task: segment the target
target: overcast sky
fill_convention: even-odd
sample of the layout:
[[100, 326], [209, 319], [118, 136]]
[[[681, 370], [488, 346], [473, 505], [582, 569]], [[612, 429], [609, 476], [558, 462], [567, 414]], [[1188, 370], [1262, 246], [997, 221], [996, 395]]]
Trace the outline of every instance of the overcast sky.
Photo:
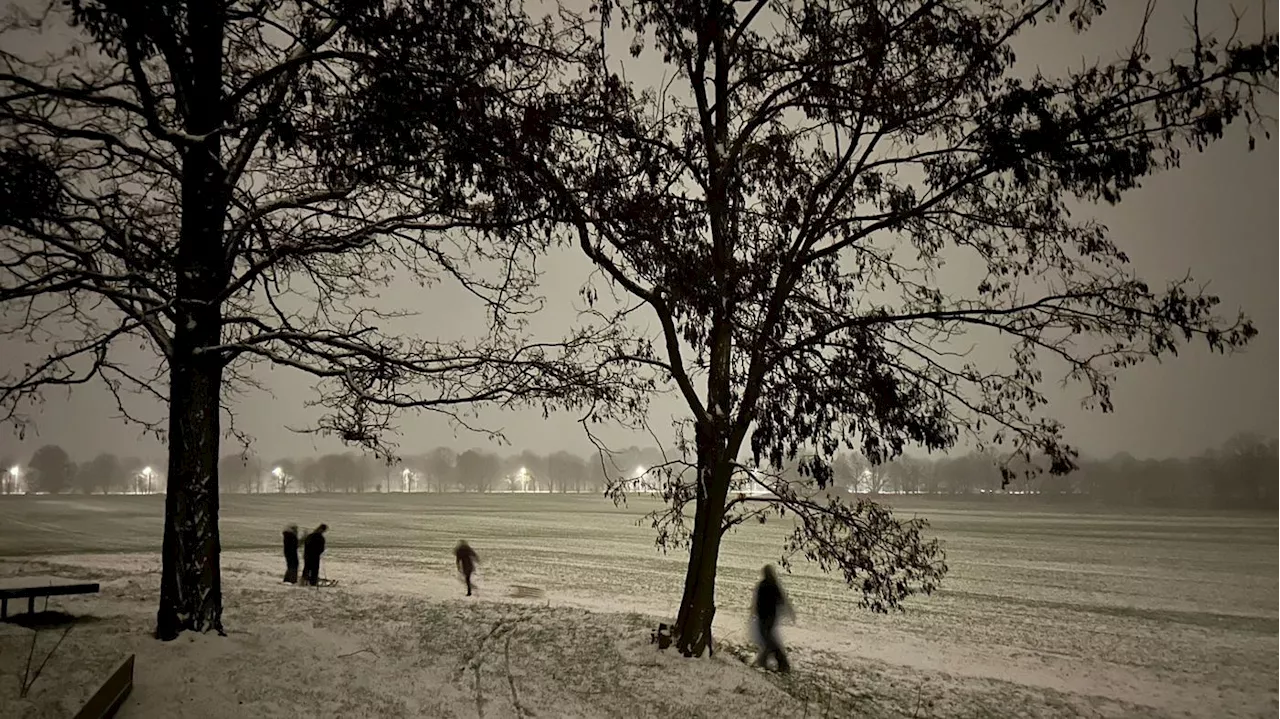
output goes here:
[[[1053, 412], [1068, 425], [1068, 437], [1089, 454], [1106, 456], [1123, 450], [1139, 457], [1189, 455], [1218, 444], [1239, 431], [1277, 435], [1278, 358], [1277, 144], [1260, 141], [1256, 151], [1249, 154], [1243, 133], [1234, 133], [1202, 154], [1187, 154], [1181, 170], [1153, 177], [1116, 207], [1096, 208], [1096, 215], [1111, 228], [1112, 236], [1154, 287], [1190, 271], [1222, 298], [1224, 315], [1243, 307], [1250, 315], [1261, 333], [1245, 352], [1223, 358], [1197, 346], [1161, 364], [1149, 363], [1123, 374], [1114, 392], [1115, 414], [1101, 415], [1079, 410], [1077, 393], [1059, 396]], [[79, 460], [103, 451], [148, 457], [160, 457], [163, 449], [114, 417], [114, 404], [103, 389], [89, 386], [69, 394], [51, 393], [24, 442], [5, 429], [0, 436], [0, 456], [26, 457], [42, 443], [61, 443]], [[269, 458], [340, 450], [341, 445], [291, 433], [284, 427], [304, 425], [313, 416], [302, 406], [310, 396], [310, 380], [282, 369], [261, 376], [272, 394], [250, 393], [238, 400], [239, 426], [256, 437], [256, 452]], [[1132, 39], [1140, 3], [1131, 1], [1084, 38], [1057, 27], [1024, 41], [1021, 56], [1045, 70], [1079, 65], [1081, 58], [1111, 57]], [[487, 425], [502, 428], [515, 449], [588, 451], [591, 447], [572, 414], [553, 415], [549, 420], [532, 412], [481, 415]], [[424, 336], [463, 336], [479, 316], [462, 309], [451, 293], [396, 286], [382, 294], [387, 305], [420, 310], [416, 328]], [[536, 328], [555, 334], [573, 322], [572, 306], [589, 267], [572, 251], [545, 260], [547, 307]], [[401, 449], [413, 453], [440, 444], [462, 447], [493, 445], [469, 434], [456, 437], [442, 419], [405, 417]], [[1182, 37], [1181, 2], [1164, 2], [1151, 33], [1158, 53]], [[671, 417], [685, 415], [677, 398], [669, 396], [656, 401], [649, 421], [658, 429], [669, 426]], [[0, 348], [0, 362], [11, 367], [34, 356], [33, 347]], [[1224, 3], [1207, 3], [1215, 13], [1205, 23], [1221, 28], [1228, 18]], [[658, 71], [628, 67], [632, 81], [656, 82]], [[647, 438], [606, 433], [611, 442], [646, 444]]]

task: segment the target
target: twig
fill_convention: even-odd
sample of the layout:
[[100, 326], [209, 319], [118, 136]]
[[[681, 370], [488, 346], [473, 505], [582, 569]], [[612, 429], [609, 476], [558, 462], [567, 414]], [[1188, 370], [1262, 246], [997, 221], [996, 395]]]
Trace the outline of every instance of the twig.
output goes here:
[[67, 626], [58, 640], [36, 670], [34, 674], [30, 676], [30, 680], [28, 683], [27, 676], [30, 671], [30, 666], [33, 655], [37, 637], [39, 632], [37, 631], [33, 633], [33, 639], [29, 654], [22, 684], [20, 688], [20, 698], [25, 698], [29, 691], [41, 674], [43, 669], [49, 660], [57, 650], [74, 625], [73, 623]]
[[510, 649], [511, 636], [508, 632], [504, 646], [504, 659], [508, 682], [510, 689], [512, 702], [517, 715], [517, 719], [522, 719], [527, 715], [519, 700], [517, 689], [511, 670], [510, 657], [509, 649]]
[[27, 681], [30, 671], [31, 663], [39, 630], [34, 630], [32, 636], [32, 640], [22, 680], [20, 686], [20, 698], [25, 698], [29, 688]]
[[361, 653], [367, 652], [375, 656], [375, 657], [379, 656], [372, 649], [366, 648], [361, 649], [350, 653], [338, 655], [337, 658], [344, 658], [353, 656], [357, 655]]
[[918, 684], [917, 691], [917, 700], [915, 708], [912, 715], [913, 719], [917, 718], [921, 704], [922, 694], [923, 680]]
[[476, 706], [478, 719], [484, 719], [483, 708], [483, 699], [481, 689], [481, 676], [480, 672], [483, 659], [483, 654], [477, 658], [474, 668], [475, 686]]
[[506, 625], [506, 619], [499, 619], [479, 641], [475, 650], [470, 656], [466, 657], [457, 671], [455, 676], [455, 680], [461, 679], [465, 673], [467, 667], [474, 662], [478, 661], [482, 654], [487, 641], [496, 634]]

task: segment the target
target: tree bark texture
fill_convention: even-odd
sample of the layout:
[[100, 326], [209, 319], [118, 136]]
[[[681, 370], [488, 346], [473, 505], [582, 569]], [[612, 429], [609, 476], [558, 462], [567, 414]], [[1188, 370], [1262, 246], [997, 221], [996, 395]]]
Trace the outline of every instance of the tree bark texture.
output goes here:
[[220, 434], [219, 402], [221, 367], [207, 362], [181, 361], [175, 356], [170, 371], [172, 389], [170, 402], [168, 483], [166, 493], [160, 605], [157, 617], [157, 638], [168, 641], [175, 638], [184, 630], [223, 632], [220, 573], [219, 502], [216, 461]]
[[697, 422], [695, 442], [697, 457], [697, 482], [695, 498], [695, 518], [684, 590], [675, 630], [677, 648], [687, 657], [699, 657], [712, 643], [712, 627], [715, 611], [715, 583], [726, 501], [737, 448], [727, 443], [730, 390], [730, 354], [732, 350], [732, 337], [728, 320], [729, 310], [727, 302], [716, 309], [712, 333], [711, 361], [708, 379], [709, 420]]
[[223, 121], [222, 76], [224, 19], [220, 3], [192, 0], [187, 8], [189, 62], [181, 73], [186, 89], [183, 111], [187, 134], [203, 139], [184, 145], [182, 159], [182, 218], [175, 265], [174, 331], [168, 359], [170, 376], [169, 459], [162, 558], [161, 590], [156, 633], [160, 640], [173, 640], [184, 630], [223, 632], [220, 563], [218, 468], [223, 360], [214, 349], [221, 341], [222, 325], [220, 295], [229, 277], [222, 248], [227, 192], [218, 136]]

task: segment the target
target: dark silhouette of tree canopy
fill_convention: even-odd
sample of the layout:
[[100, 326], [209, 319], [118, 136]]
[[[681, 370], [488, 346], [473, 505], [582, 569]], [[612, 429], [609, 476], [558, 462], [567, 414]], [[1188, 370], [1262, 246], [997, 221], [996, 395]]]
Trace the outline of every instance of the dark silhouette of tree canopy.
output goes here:
[[496, 454], [473, 449], [468, 449], [457, 456], [455, 468], [456, 480], [464, 491], [475, 492], [487, 492], [493, 489], [501, 473], [502, 461]]
[[224, 455], [219, 462], [219, 489], [224, 492], [245, 493], [259, 489], [262, 476], [264, 471], [258, 458], [245, 452]]
[[559, 450], [548, 457], [546, 463], [547, 472], [552, 486], [563, 491], [570, 488], [576, 491], [583, 491], [587, 480], [587, 471], [584, 463], [581, 458], [571, 453]]
[[[891, 611], [912, 594], [934, 590], [946, 571], [941, 547], [920, 535], [925, 522], [900, 520], [878, 503], [825, 493], [837, 447], [857, 448], [874, 465], [912, 446], [941, 451], [965, 437], [1013, 456], [1044, 455], [1053, 473], [1069, 472], [1077, 455], [1045, 408], [1043, 361], [1062, 363], [1100, 411], [1111, 410], [1110, 387], [1117, 370], [1199, 340], [1217, 352], [1239, 347], [1256, 333], [1243, 316], [1223, 319], [1191, 278], [1153, 285], [1139, 277], [1103, 225], [1076, 212], [1079, 205], [1117, 202], [1147, 176], [1177, 167], [1182, 150], [1203, 148], [1241, 119], [1251, 132], [1266, 130], [1256, 101], [1273, 98], [1277, 53], [1273, 34], [1256, 42], [1208, 37], [1195, 21], [1186, 51], [1172, 58], [1150, 58], [1143, 34], [1119, 61], [1019, 77], [1010, 41], [1033, 25], [1057, 24], [1065, 33], [1107, 20], [1102, 0], [893, 0], [620, 0], [598, 3], [599, 14], [579, 20], [580, 37], [559, 47], [574, 64], [563, 89], [522, 112], [550, 124], [557, 151], [492, 140], [493, 153], [550, 188], [582, 251], [612, 284], [649, 308], [661, 329], [656, 341], [629, 347], [620, 360], [658, 372], [678, 388], [691, 413], [685, 457], [663, 467], [667, 508], [654, 516], [662, 544], [689, 547], [689, 563], [676, 626], [680, 651], [699, 656], [710, 641], [720, 537], [737, 524], [790, 513], [796, 524], [782, 561], [800, 555], [842, 575], [871, 611]], [[598, 24], [634, 31], [633, 55], [665, 66], [664, 86], [640, 91], [621, 76]], [[951, 295], [944, 264], [963, 259], [986, 267], [982, 280]], [[766, 496], [730, 493], [748, 471], [738, 459], [746, 453], [765, 471]], [[979, 365], [960, 351], [972, 341], [1009, 348], [1009, 362]], [[794, 475], [780, 472], [791, 457], [813, 450]]]
[[332, 492], [339, 491], [362, 491], [366, 483], [363, 475], [366, 469], [360, 465], [355, 456], [349, 453], [324, 455], [316, 462], [319, 467], [321, 482], [321, 487], [326, 491]]
[[[15, 9], [0, 32], [0, 298], [6, 338], [42, 341], [49, 349], [44, 359], [0, 375], [0, 417], [24, 424], [23, 407], [47, 388], [101, 380], [115, 394], [121, 413], [161, 434], [169, 449], [158, 637], [169, 640], [185, 630], [222, 630], [218, 522], [218, 463], [228, 387], [251, 382], [249, 370], [260, 365], [292, 368], [319, 378], [321, 418], [314, 429], [389, 452], [380, 442], [398, 410], [417, 407], [465, 421], [464, 411], [477, 403], [599, 402], [615, 398], [631, 375], [609, 388], [608, 369], [592, 359], [619, 329], [605, 324], [552, 343], [530, 341], [520, 320], [537, 305], [535, 258], [545, 244], [545, 207], [523, 184], [497, 175], [456, 133], [477, 125], [503, 142], [520, 143], [524, 128], [459, 93], [474, 84], [517, 97], [538, 63], [518, 40], [533, 29], [523, 17], [481, 0], [248, 2], [72, 0], [30, 17]], [[457, 283], [487, 307], [490, 325], [465, 342], [417, 340], [392, 327], [406, 313], [377, 310], [375, 292], [396, 278]], [[369, 138], [355, 117], [373, 98], [408, 91], [434, 109], [406, 135]], [[167, 423], [149, 420], [125, 399], [136, 391], [168, 406]], [[34, 30], [52, 42], [23, 54], [8, 39]], [[418, 48], [417, 75], [396, 75], [402, 46]], [[122, 360], [121, 345], [154, 349], [150, 366]]]
[[453, 486], [456, 480], [456, 464], [457, 458], [456, 454], [452, 449], [445, 447], [436, 447], [429, 452], [424, 459], [424, 465], [431, 485], [438, 491], [442, 491]]
[[76, 466], [64, 449], [57, 445], [44, 445], [34, 452], [28, 464], [28, 477], [27, 484], [31, 491], [58, 494], [68, 491], [72, 488]]
[[288, 486], [277, 490], [282, 492], [288, 490], [292, 491], [313, 492], [326, 491], [324, 473], [323, 458], [307, 458], [298, 463], [296, 477], [291, 479]]
[[118, 490], [126, 485], [125, 471], [122, 466], [118, 457], [111, 453], [101, 453], [82, 466], [77, 474], [77, 485], [80, 491], [105, 493]]

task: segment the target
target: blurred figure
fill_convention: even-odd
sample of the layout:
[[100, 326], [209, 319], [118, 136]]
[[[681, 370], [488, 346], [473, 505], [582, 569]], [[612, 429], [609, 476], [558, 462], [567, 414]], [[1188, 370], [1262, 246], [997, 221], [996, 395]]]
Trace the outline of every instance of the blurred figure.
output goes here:
[[467, 592], [467, 596], [471, 596], [473, 588], [472, 582], [472, 578], [478, 559], [476, 552], [472, 549], [466, 541], [460, 541], [454, 551], [457, 568], [462, 573], [466, 583]]
[[298, 552], [299, 542], [297, 524], [290, 524], [283, 530], [283, 548], [286, 567], [284, 578], [285, 583], [297, 584], [298, 579], [298, 571], [299, 565]]
[[319, 581], [320, 562], [321, 556], [325, 550], [325, 534], [328, 528], [326, 524], [322, 523], [312, 532], [307, 535], [304, 545], [303, 583], [312, 586], [317, 586]]
[[754, 665], [768, 669], [768, 661], [771, 656], [775, 658], [777, 671], [788, 673], [791, 667], [777, 633], [777, 622], [784, 613], [794, 620], [795, 616], [793, 609], [781, 588], [772, 565], [765, 565], [762, 570], [762, 578], [756, 588], [753, 605], [753, 612], [757, 633], [757, 640], [760, 646], [760, 653]]

